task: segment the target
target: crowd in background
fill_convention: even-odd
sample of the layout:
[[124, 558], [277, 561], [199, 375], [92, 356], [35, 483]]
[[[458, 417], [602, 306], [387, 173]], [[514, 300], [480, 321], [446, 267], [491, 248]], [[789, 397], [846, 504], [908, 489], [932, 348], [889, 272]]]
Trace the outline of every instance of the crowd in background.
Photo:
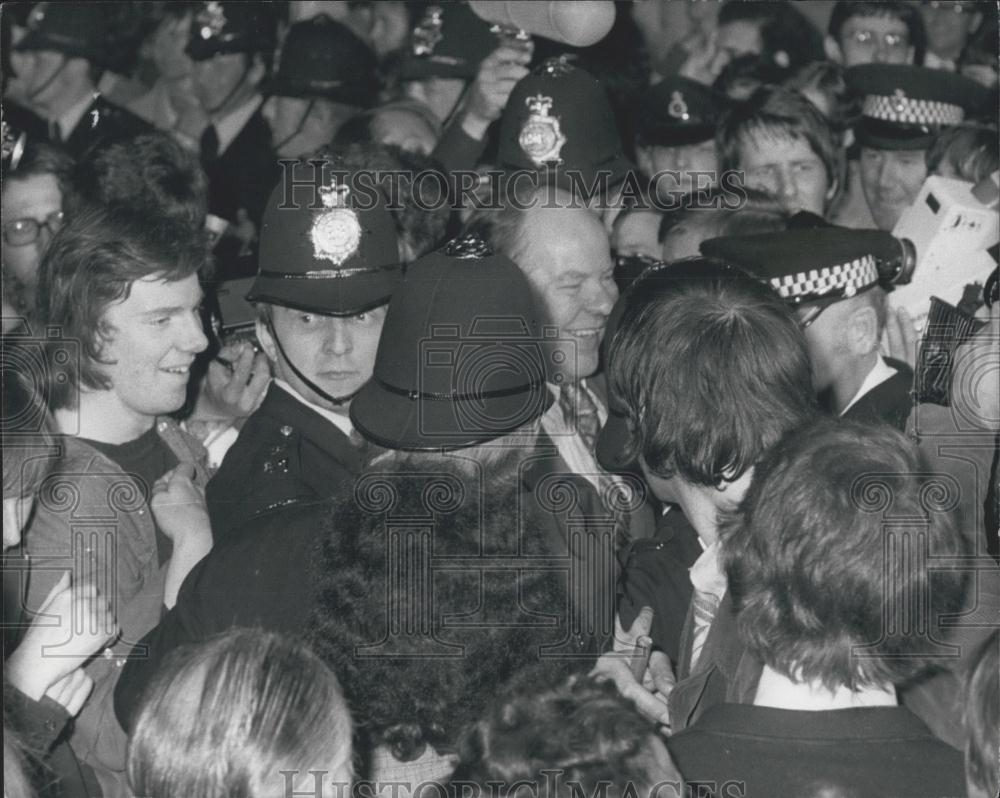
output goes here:
[[513, 24], [493, 25], [498, 4], [349, 0], [262, 2], [7, 2], [2, 3], [2, 98], [4, 796], [225, 796], [499, 794], [521, 798], [719, 796], [990, 796], [1000, 790], [1000, 304], [998, 298], [1000, 7], [976, 0], [681, 0], [508, 4]]

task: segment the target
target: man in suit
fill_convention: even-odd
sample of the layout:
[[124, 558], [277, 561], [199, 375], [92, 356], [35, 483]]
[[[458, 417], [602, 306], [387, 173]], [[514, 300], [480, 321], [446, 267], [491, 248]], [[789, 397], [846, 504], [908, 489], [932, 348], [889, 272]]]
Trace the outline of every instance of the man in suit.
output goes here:
[[899, 243], [887, 232], [826, 226], [757, 235], [714, 239], [701, 244], [702, 253], [742, 266], [773, 287], [793, 310], [808, 342], [815, 389], [824, 408], [833, 414], [858, 420], [883, 421], [902, 431], [913, 405], [910, 395], [914, 372], [903, 362], [881, 356], [879, 349], [888, 311], [885, 291], [881, 285], [877, 262], [899, 252]]
[[350, 440], [353, 429], [348, 414], [353, 398], [371, 375], [388, 302], [400, 273], [394, 221], [382, 203], [359, 210], [359, 197], [350, 188], [350, 175], [327, 161], [321, 170], [302, 162], [273, 190], [265, 212], [258, 275], [247, 298], [257, 306], [256, 334], [276, 376], [260, 407], [250, 416], [208, 487], [207, 496], [213, 531], [219, 541], [241, 530], [248, 519], [256, 514], [297, 500], [326, 498], [361, 469], [360, 447]]
[[151, 127], [137, 116], [103, 98], [97, 90], [96, 85], [107, 59], [109, 45], [106, 28], [107, 11], [98, 3], [50, 3], [42, 2], [32, 9], [28, 19], [28, 31], [15, 47], [22, 55], [25, 97], [47, 121], [49, 139], [62, 145], [78, 160], [95, 149], [151, 131]]
[[617, 297], [608, 236], [598, 216], [577, 202], [568, 191], [548, 185], [499, 212], [492, 211], [470, 223], [470, 229], [481, 231], [498, 251], [508, 256], [522, 269], [538, 299], [550, 332], [546, 364], [548, 388], [556, 400], [542, 418], [542, 428], [535, 456], [524, 467], [524, 483], [539, 497], [562, 495], [573, 498], [566, 507], [550, 506], [568, 540], [583, 523], [592, 537], [585, 554], [591, 579], [585, 588], [601, 609], [596, 617], [610, 639], [614, 610], [619, 548], [631, 539], [648, 537], [653, 531], [653, 516], [640, 479], [628, 474], [612, 474], [602, 469], [595, 456], [596, 438], [608, 415], [603, 377], [597, 374], [600, 363], [600, 348], [607, 321]]
[[200, 137], [200, 157], [209, 182], [209, 213], [229, 224], [224, 240], [217, 245], [216, 254], [221, 269], [236, 269], [238, 256], [253, 247], [270, 190], [278, 178], [278, 167], [271, 148], [271, 131], [261, 112], [263, 101], [260, 86], [268, 72], [276, 41], [276, 23], [268, 4], [256, 2], [206, 2], [195, 14], [186, 51], [194, 62], [192, 78], [196, 97], [210, 121]]

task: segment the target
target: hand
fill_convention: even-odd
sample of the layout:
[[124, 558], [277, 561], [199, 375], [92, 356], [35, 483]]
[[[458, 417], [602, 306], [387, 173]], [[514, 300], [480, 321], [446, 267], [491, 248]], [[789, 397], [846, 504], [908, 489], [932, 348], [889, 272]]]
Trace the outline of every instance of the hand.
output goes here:
[[200, 421], [217, 421], [234, 420], [247, 417], [255, 411], [262, 401], [271, 377], [269, 364], [264, 353], [256, 353], [251, 345], [245, 341], [223, 346], [217, 356], [232, 364], [228, 367], [217, 359], [210, 363], [205, 377], [200, 387], [193, 418]]
[[1000, 431], [1000, 302], [992, 307], [989, 323], [968, 341], [957, 348], [954, 355], [950, 401], [953, 411], [963, 419], [971, 422], [981, 429], [993, 433]]
[[718, 49], [716, 31], [712, 30], [707, 36], [697, 38], [690, 46], [686, 45], [689, 55], [678, 71], [679, 75], [703, 84], [711, 86], [730, 59]]
[[93, 679], [81, 668], [77, 668], [52, 685], [45, 693], [45, 695], [63, 706], [71, 717], [76, 717], [92, 690], [94, 685]]
[[649, 720], [669, 728], [670, 722], [667, 700], [676, 680], [668, 657], [661, 651], [653, 651], [641, 683], [635, 680], [630, 668], [630, 662], [638, 637], [649, 634], [653, 618], [653, 610], [644, 606], [627, 633], [623, 630], [616, 614], [613, 650], [602, 655], [591, 673], [596, 679], [613, 681], [621, 696], [635, 705], [638, 711]]
[[8, 677], [13, 685], [27, 696], [37, 701], [58, 681], [78, 668], [118, 633], [113, 611], [105, 598], [101, 596], [92, 584], [70, 585], [70, 573], [66, 572], [48, 594], [24, 639], [7, 662]]
[[533, 43], [508, 40], [482, 61], [476, 78], [469, 90], [462, 127], [472, 138], [481, 139], [491, 122], [499, 118], [516, 83], [529, 73], [528, 67], [533, 51]]
[[895, 309], [889, 308], [885, 329], [885, 338], [888, 356], [905, 363], [912, 369], [916, 366], [918, 347], [921, 335], [917, 329], [912, 318], [905, 308], [900, 307]]
[[210, 547], [212, 538], [209, 518], [203, 489], [194, 483], [195, 469], [193, 463], [181, 463], [161, 477], [153, 486], [150, 506], [157, 524], [166, 536], [177, 546], [208, 542]]

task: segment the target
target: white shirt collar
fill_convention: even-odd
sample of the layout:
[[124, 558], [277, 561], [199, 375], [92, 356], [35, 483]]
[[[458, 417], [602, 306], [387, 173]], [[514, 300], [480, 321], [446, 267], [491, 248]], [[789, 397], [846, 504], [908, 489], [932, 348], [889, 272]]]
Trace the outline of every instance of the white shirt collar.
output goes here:
[[889, 365], [880, 354], [875, 365], [866, 377], [858, 391], [840, 414], [842, 416], [855, 404], [868, 393], [876, 387], [889, 379], [897, 373], [896, 369]]
[[82, 96], [78, 102], [65, 111], [56, 121], [59, 126], [61, 137], [64, 142], [69, 139], [70, 136], [80, 122], [87, 110], [99, 95], [99, 92], [92, 92], [88, 91]]
[[354, 430], [350, 420], [347, 416], [317, 405], [304, 399], [290, 384], [278, 378], [274, 378], [273, 382], [291, 396], [307, 407], [323, 417], [340, 429], [348, 438]]
[[219, 119], [213, 121], [219, 141], [219, 154], [222, 154], [239, 134], [263, 102], [263, 97], [255, 94], [249, 98], [246, 102]]
[[699, 535], [699, 543], [703, 546], [703, 551], [689, 570], [690, 580], [694, 588], [703, 593], [711, 594], [721, 599], [727, 588], [727, 580], [719, 561], [719, 547], [717, 543], [706, 547]]

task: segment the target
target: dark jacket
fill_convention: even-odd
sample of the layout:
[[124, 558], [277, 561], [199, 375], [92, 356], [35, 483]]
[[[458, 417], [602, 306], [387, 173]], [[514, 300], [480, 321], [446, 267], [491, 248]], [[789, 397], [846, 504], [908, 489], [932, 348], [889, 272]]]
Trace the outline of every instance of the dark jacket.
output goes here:
[[652, 534], [652, 511], [645, 499], [644, 486], [635, 485], [637, 501], [619, 506], [603, 499], [590, 481], [569, 469], [552, 439], [543, 430], [533, 455], [522, 464], [522, 482], [541, 512], [552, 521], [551, 528], [558, 532], [560, 549], [573, 557], [576, 571], [571, 599], [575, 609], [577, 630], [587, 636], [596, 637], [604, 648], [610, 645], [616, 607], [617, 584], [621, 574], [621, 558], [624, 547], [632, 540]]
[[209, 484], [206, 494], [214, 538], [217, 543], [225, 540], [256, 514], [296, 501], [323, 499], [333, 495], [341, 485], [358, 474], [362, 464], [362, 453], [339, 428], [280, 387], [272, 383], [261, 405], [249, 418]]
[[912, 369], [906, 363], [886, 357], [886, 363], [896, 369], [896, 374], [866, 393], [842, 415], [846, 418], [858, 421], [885, 422], [900, 431], [905, 431], [907, 420], [913, 407], [912, 391], [914, 376]]
[[92, 798], [103, 794], [91, 768], [79, 762], [65, 738], [65, 732], [72, 719], [63, 706], [44, 695], [40, 701], [34, 701], [12, 686], [5, 684], [4, 696], [5, 710], [14, 720], [20, 743], [29, 754], [29, 767], [34, 773], [33, 783], [42, 798]]
[[62, 146], [79, 161], [85, 158], [95, 151], [110, 145], [122, 142], [143, 134], [153, 132], [154, 128], [145, 121], [125, 109], [110, 102], [98, 94], [70, 134], [63, 130], [64, 141]]
[[924, 723], [903, 707], [873, 707], [823, 711], [796, 711], [763, 707], [726, 704], [709, 709], [694, 726], [669, 738], [669, 750], [692, 795], [707, 796], [745, 795], [749, 798], [806, 798], [829, 795], [875, 798], [879, 796], [908, 796], [912, 798], [939, 798], [966, 794], [962, 754], [934, 738]]
[[167, 655], [180, 645], [197, 642], [235, 626], [259, 627], [294, 635], [304, 628], [311, 604], [312, 570], [319, 557], [321, 540], [327, 534], [332, 505], [313, 501], [284, 507], [258, 516], [238, 535], [216, 547], [189, 573], [179, 592], [176, 604], [136, 647], [122, 670], [114, 695], [115, 712], [124, 729], [130, 730], [142, 693]]
[[651, 607], [654, 612], [650, 634], [655, 648], [662, 650], [676, 663], [680, 657], [680, 640], [693, 590], [689, 570], [703, 551], [696, 532], [679, 508], [673, 508], [659, 518], [656, 536], [630, 542], [622, 552], [623, 571], [619, 585], [618, 612], [623, 629], [628, 630], [644, 605]]
[[238, 210], [245, 210], [249, 218], [259, 230], [264, 208], [279, 175], [279, 167], [271, 145], [271, 131], [259, 107], [224, 151], [214, 160], [203, 164], [209, 183], [208, 212], [232, 223], [238, 222]]

